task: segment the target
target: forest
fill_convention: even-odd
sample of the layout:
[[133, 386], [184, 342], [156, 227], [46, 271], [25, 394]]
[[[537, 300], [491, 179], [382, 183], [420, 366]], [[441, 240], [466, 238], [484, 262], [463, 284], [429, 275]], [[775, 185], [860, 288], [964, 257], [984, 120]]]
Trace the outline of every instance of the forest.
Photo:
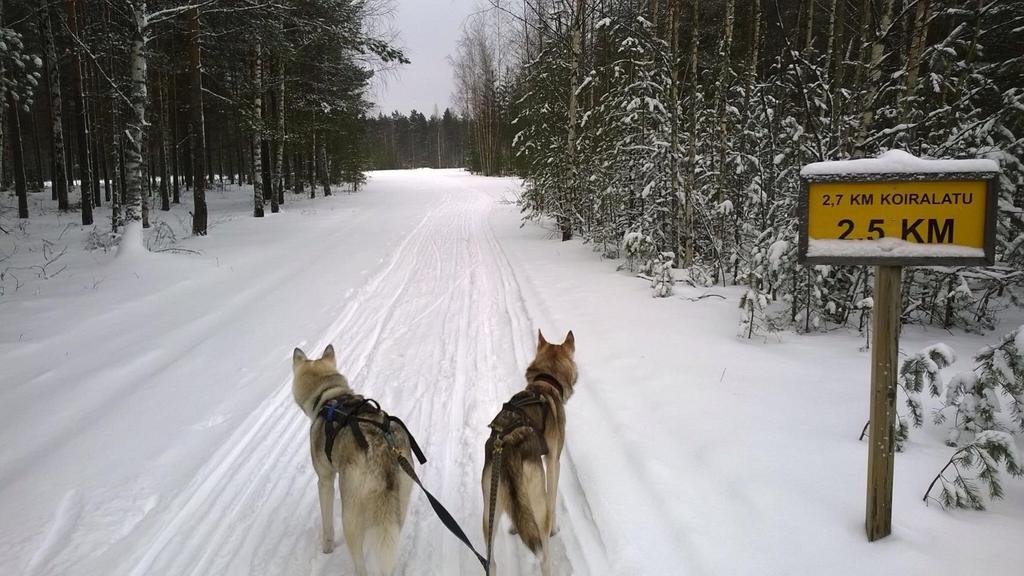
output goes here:
[[747, 287], [739, 331], [747, 337], [789, 327], [805, 332], [846, 325], [864, 329], [871, 305], [871, 270], [861, 267], [803, 266], [797, 260], [799, 169], [810, 162], [868, 157], [896, 148], [925, 158], [990, 158], [1001, 166], [997, 265], [989, 267], [921, 267], [908, 270], [904, 279], [904, 321], [980, 330], [993, 327], [997, 313], [1024, 297], [1024, 166], [1024, 2], [1005, 0], [520, 0], [487, 0], [467, 26], [453, 62], [459, 96], [470, 118], [477, 168], [487, 174], [516, 173], [526, 180], [521, 206], [526, 218], [552, 218], [563, 240], [578, 236], [609, 258], [625, 257], [632, 270], [655, 277], [676, 265], [693, 285], [735, 284]]
[[366, 118], [362, 146], [369, 169], [446, 168], [475, 166], [475, 157], [468, 157], [475, 149], [467, 145], [469, 124], [464, 116], [455, 113], [447, 107], [441, 115], [435, 111], [429, 118], [414, 109], [408, 115], [395, 111], [388, 115], [380, 114]]
[[1024, 125], [1024, 1], [990, 0], [480, 0], [450, 58], [455, 86], [451, 107], [431, 113], [375, 113], [366, 86], [408, 60], [385, 25], [389, 3], [364, 0], [50, 1], [2, 1], [0, 182], [19, 196], [19, 217], [28, 218], [27, 192], [48, 188], [60, 209], [79, 212], [83, 224], [93, 224], [92, 207], [109, 203], [113, 232], [134, 220], [148, 226], [150, 210], [164, 210], [191, 194], [193, 234], [207, 233], [206, 190], [226, 182], [253, 185], [253, 215], [277, 211], [290, 194], [331, 195], [333, 185], [360, 186], [368, 169], [465, 167], [485, 175], [515, 175], [524, 178], [523, 217], [553, 219], [563, 240], [578, 236], [607, 258], [623, 258], [630, 270], [655, 280], [657, 295], [671, 292], [665, 280], [675, 266], [692, 285], [735, 284], [747, 287], [740, 328], [748, 337], [789, 327], [806, 332], [848, 325], [863, 329], [871, 312], [871, 270], [859, 267], [804, 266], [797, 259], [799, 168], [813, 161], [868, 157], [896, 148], [926, 158], [991, 158], [1001, 163], [997, 264], [989, 267], [918, 267], [904, 278], [904, 321], [983, 331], [993, 326], [998, 313], [1024, 296], [1024, 168], [1020, 163]]
[[193, 196], [192, 233], [205, 236], [208, 229], [207, 188], [226, 182], [253, 185], [253, 216], [278, 211], [287, 194], [331, 195], [333, 183], [357, 187], [365, 178], [364, 118], [371, 106], [364, 92], [373, 75], [408, 61], [386, 31], [375, 28], [388, 4], [362, 0], [298, 0], [283, 2], [264, 0], [96, 0], [3, 0], [0, 4], [0, 92], [3, 120], [0, 182], [17, 191], [20, 218], [29, 218], [27, 194], [52, 181], [51, 192], [60, 209], [80, 212], [82, 225], [93, 224], [93, 208], [105, 202], [112, 206], [112, 231], [136, 221], [148, 228], [150, 210], [168, 210], [186, 194]]

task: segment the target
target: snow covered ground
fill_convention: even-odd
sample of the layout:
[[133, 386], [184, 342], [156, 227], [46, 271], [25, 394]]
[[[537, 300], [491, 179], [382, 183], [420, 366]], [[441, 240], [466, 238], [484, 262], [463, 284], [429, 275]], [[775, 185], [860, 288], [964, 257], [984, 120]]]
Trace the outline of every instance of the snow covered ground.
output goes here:
[[[1012, 545], [1024, 541], [1024, 481], [1006, 480], [1007, 496], [984, 512], [950, 512], [921, 503], [922, 491], [950, 454], [937, 427], [916, 430], [896, 462], [894, 536], [870, 545], [862, 534], [867, 447], [857, 439], [867, 415], [868, 357], [857, 334], [846, 332], [743, 340], [736, 338], [738, 290], [680, 288], [672, 299], [652, 299], [646, 282], [611, 270], [588, 246], [553, 241], [551, 231], [532, 223], [520, 228], [514, 180], [480, 178], [456, 171], [374, 172], [365, 191], [312, 200], [290, 200], [280, 214], [254, 221], [245, 190], [211, 192], [211, 236], [187, 239], [187, 206], [163, 215], [150, 247], [170, 251], [114, 257], [113, 251], [83, 250], [90, 234], [34, 196], [33, 211], [52, 210], [19, 229], [3, 197], [0, 240], [0, 266], [0, 397], [0, 575], [282, 575], [351, 573], [346, 549], [320, 554], [314, 477], [308, 459], [307, 423], [290, 396], [290, 353], [296, 344], [316, 353], [332, 342], [354, 386], [406, 420], [430, 458], [422, 475], [479, 544], [479, 477], [487, 424], [503, 400], [521, 385], [538, 326], [553, 340], [574, 329], [582, 378], [568, 408], [569, 426], [559, 503], [561, 531], [554, 539], [558, 575], [821, 574], [1019, 574]], [[401, 575], [480, 574], [479, 564], [438, 523], [423, 498], [417, 494], [402, 538]], [[947, 372], [971, 368], [971, 354], [1022, 322], [1018, 313], [985, 337], [910, 328], [901, 343], [907, 354], [940, 340], [951, 345], [962, 359]], [[502, 532], [496, 537], [502, 574], [531, 574], [537, 564], [514, 538]]]

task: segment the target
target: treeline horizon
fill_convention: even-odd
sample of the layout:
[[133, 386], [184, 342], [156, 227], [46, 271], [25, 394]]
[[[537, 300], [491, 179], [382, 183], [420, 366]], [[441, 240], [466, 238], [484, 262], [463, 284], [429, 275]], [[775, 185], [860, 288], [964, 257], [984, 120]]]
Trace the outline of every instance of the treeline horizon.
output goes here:
[[479, 164], [471, 144], [470, 124], [468, 118], [453, 112], [449, 106], [442, 112], [434, 111], [429, 117], [414, 109], [407, 114], [395, 110], [387, 114], [380, 112], [375, 116], [367, 116], [364, 122], [365, 128], [364, 146], [367, 169], [458, 168], [467, 168], [473, 171], [479, 171]]

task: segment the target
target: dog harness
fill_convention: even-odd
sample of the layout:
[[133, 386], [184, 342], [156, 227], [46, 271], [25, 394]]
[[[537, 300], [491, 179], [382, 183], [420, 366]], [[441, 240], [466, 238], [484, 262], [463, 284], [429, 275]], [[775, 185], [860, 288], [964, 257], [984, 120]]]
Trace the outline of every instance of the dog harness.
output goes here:
[[[516, 437], [525, 438], [533, 436], [539, 440], [544, 428], [543, 422], [550, 408], [543, 391], [539, 390], [536, 384], [542, 382], [557, 391], [560, 399], [564, 399], [564, 386], [554, 377], [545, 373], [540, 373], [532, 377], [530, 386], [516, 394], [507, 402], [503, 404], [502, 408], [489, 425], [492, 431], [491, 436], [492, 440], [504, 439], [517, 431]], [[525, 409], [529, 406], [541, 406], [543, 415], [541, 423], [535, 422], [527, 413]], [[546, 443], [542, 442], [543, 450], [539, 453], [542, 455], [547, 453]], [[521, 430], [526, 427], [530, 430]]]
[[[425, 464], [427, 460], [415, 439], [403, 421], [397, 417], [389, 415], [381, 409], [377, 401], [354, 394], [346, 394], [329, 400], [322, 405], [318, 413], [323, 420], [325, 439], [324, 451], [329, 461], [333, 462], [332, 457], [333, 446], [340, 431], [346, 428], [350, 430], [358, 446], [365, 451], [370, 447], [362, 428], [362, 424], [373, 426], [381, 431], [386, 442], [390, 448], [397, 449], [397, 443], [391, 424], [397, 424], [404, 432], [409, 441], [410, 447], [420, 464]], [[367, 417], [376, 415], [380, 420]]]

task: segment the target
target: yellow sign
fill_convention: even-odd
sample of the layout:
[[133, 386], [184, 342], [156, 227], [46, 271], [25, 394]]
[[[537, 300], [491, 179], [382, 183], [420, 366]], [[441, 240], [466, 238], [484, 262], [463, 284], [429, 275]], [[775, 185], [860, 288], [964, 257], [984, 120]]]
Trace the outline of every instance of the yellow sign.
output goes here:
[[840, 182], [812, 182], [808, 184], [807, 236], [817, 240], [875, 240], [883, 238], [895, 238], [911, 243], [924, 244], [953, 245], [975, 248], [985, 248], [987, 196], [987, 180], [971, 181]]

